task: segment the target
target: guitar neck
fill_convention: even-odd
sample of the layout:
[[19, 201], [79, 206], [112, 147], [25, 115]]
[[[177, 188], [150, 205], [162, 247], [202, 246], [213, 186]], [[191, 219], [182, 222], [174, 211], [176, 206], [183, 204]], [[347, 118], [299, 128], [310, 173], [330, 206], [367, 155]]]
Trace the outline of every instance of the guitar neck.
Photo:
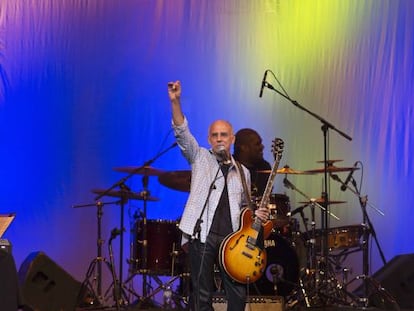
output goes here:
[[268, 206], [270, 196], [274, 182], [274, 179], [277, 173], [277, 169], [279, 165], [279, 161], [278, 160], [274, 162], [271, 172], [267, 181], [266, 187], [264, 192], [260, 203], [259, 208], [267, 208]]
[[280, 160], [281, 160], [284, 144], [283, 140], [279, 138], [275, 138], [275, 140], [273, 140], [272, 150], [274, 157], [275, 160], [272, 166], [271, 172], [267, 181], [267, 184], [260, 203], [259, 208], [268, 208], [268, 206], [270, 195], [273, 185], [274, 179], [276, 175]]

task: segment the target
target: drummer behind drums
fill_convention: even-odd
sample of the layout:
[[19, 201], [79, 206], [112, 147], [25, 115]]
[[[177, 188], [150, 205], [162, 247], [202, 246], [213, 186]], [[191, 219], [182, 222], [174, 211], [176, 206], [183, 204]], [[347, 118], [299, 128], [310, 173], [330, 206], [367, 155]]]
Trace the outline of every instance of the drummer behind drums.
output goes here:
[[247, 168], [249, 169], [251, 177], [251, 190], [252, 197], [258, 198], [262, 196], [266, 186], [269, 174], [260, 173], [257, 171], [269, 170], [270, 172], [271, 166], [263, 157], [264, 146], [262, 142], [262, 139], [256, 131], [250, 128], [242, 128], [235, 134], [234, 151], [233, 157]]
[[[242, 128], [235, 134], [234, 153], [233, 157], [242, 164], [249, 169], [251, 177], [251, 188], [252, 198], [257, 200], [261, 199], [266, 187], [269, 176], [269, 173], [264, 173], [264, 171], [270, 172], [272, 166], [263, 157], [264, 145], [263, 145], [261, 136], [254, 130], [250, 128]], [[285, 195], [281, 194], [273, 194], [270, 199], [271, 218], [273, 222], [275, 229], [282, 231], [284, 236], [288, 235], [291, 231], [291, 227], [289, 223], [289, 218], [287, 214], [290, 210], [289, 198]]]

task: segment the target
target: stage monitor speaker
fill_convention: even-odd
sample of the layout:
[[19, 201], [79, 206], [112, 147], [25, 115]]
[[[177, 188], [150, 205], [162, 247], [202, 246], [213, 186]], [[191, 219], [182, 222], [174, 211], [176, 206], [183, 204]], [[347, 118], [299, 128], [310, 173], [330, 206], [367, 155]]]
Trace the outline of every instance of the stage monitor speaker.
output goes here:
[[22, 264], [18, 272], [20, 284], [25, 305], [37, 311], [72, 311], [76, 309], [81, 283], [77, 281], [42, 252], [34, 252], [29, 255]]
[[[284, 305], [284, 301], [283, 297], [254, 296], [249, 298], [245, 307], [245, 311], [270, 311], [268, 310], [277, 311], [285, 311]], [[213, 305], [214, 311], [227, 311], [227, 303], [224, 297], [213, 297]]]
[[[395, 256], [392, 260], [387, 263], [374, 274], [372, 278], [379, 282], [382, 287], [392, 295], [401, 309], [414, 309], [414, 254], [403, 254]], [[370, 299], [375, 301], [376, 296], [375, 292]]]
[[22, 305], [20, 291], [19, 293], [18, 278], [15, 262], [11, 254], [7, 251], [1, 248], [0, 249], [0, 310], [17, 310], [20, 305]]

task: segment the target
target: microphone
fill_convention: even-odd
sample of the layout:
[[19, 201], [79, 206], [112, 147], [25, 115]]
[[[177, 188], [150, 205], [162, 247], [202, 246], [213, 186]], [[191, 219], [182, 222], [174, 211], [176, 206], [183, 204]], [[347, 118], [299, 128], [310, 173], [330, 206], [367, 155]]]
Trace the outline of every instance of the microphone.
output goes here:
[[342, 184], [340, 188], [343, 192], [344, 191], [347, 189], [347, 184], [349, 183], [352, 178], [352, 176], [357, 167], [358, 162], [359, 161], [355, 162], [353, 167], [346, 179], [344, 183], [343, 182], [343, 186]]
[[286, 188], [295, 190], [295, 188], [291, 182], [285, 177], [283, 180], [283, 183]]
[[111, 235], [109, 240], [110, 242], [114, 239], [124, 231], [126, 230], [117, 229], [119, 228], [115, 228], [111, 230]]
[[216, 153], [218, 157], [218, 160], [223, 164], [230, 164], [231, 162], [229, 154], [225, 148], [225, 147], [221, 145], [217, 147], [217, 149]]
[[291, 212], [287, 212], [289, 213], [285, 214], [289, 217], [293, 216], [298, 213], [301, 213], [305, 207], [306, 207], [310, 204], [306, 204], [304, 205], [303, 205], [295, 209]]
[[264, 74], [260, 90], [259, 97], [260, 98], [261, 98], [263, 94], [263, 90], [266, 85], [266, 81], [267, 75], [268, 70], [266, 70]]

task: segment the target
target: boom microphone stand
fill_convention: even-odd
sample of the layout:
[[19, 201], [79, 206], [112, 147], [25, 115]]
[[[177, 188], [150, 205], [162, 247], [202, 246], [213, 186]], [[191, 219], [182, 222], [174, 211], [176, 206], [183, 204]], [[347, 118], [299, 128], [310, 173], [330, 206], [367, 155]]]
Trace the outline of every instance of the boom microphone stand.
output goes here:
[[[268, 88], [272, 90], [280, 95], [289, 101], [295, 106], [311, 115], [322, 123], [321, 129], [323, 133], [324, 159], [324, 186], [323, 195], [324, 201], [322, 205], [325, 208], [322, 211], [321, 220], [321, 224], [323, 235], [321, 246], [322, 259], [326, 264], [328, 261], [328, 226], [329, 207], [328, 203], [329, 201], [328, 188], [328, 167], [329, 163], [328, 158], [328, 130], [331, 129], [335, 131], [345, 138], [351, 141], [352, 139], [351, 137], [338, 129], [333, 125], [321, 117], [302, 106], [295, 100], [291, 99], [275, 75], [271, 70], [266, 70], [264, 76], [262, 83], [259, 97], [261, 97], [264, 87]], [[267, 72], [270, 72], [278, 83], [284, 93], [281, 92], [274, 87], [266, 81]]]

